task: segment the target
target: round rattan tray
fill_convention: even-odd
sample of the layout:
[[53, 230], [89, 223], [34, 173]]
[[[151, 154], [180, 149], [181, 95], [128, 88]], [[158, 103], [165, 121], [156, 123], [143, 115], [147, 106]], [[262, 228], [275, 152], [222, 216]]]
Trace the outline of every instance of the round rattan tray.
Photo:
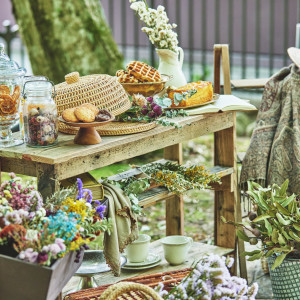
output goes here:
[[[138, 133], [150, 130], [157, 126], [155, 122], [149, 123], [126, 122], [119, 122], [115, 121], [110, 123], [102, 125], [101, 127], [97, 127], [95, 128], [99, 134], [103, 136], [120, 135], [124, 135]], [[79, 129], [78, 128], [69, 126], [66, 124], [59, 122], [59, 131], [63, 133], [72, 134], [77, 134], [77, 133]]]

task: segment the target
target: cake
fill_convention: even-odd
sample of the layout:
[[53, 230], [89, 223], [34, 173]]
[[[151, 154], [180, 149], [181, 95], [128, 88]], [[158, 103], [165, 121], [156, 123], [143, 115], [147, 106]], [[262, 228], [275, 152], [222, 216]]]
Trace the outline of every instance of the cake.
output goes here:
[[211, 82], [205, 81], [199, 81], [195, 82], [189, 83], [186, 85], [171, 91], [168, 94], [168, 96], [171, 100], [174, 100], [174, 94], [177, 93], [183, 94], [184, 92], [188, 92], [192, 90], [197, 90], [197, 92], [191, 96], [187, 96], [185, 100], [183, 100], [177, 105], [175, 105], [174, 101], [172, 101], [172, 103], [171, 107], [189, 107], [194, 106], [208, 102], [212, 100], [213, 98], [213, 90]]

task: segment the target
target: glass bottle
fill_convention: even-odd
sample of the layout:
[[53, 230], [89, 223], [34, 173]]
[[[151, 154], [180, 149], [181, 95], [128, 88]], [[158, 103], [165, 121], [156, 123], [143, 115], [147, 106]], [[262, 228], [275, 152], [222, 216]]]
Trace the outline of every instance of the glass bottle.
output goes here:
[[23, 68], [19, 67], [17, 63], [13, 61], [5, 54], [4, 49], [4, 45], [0, 43], [0, 147], [9, 147], [18, 145], [23, 143], [23, 140], [14, 138], [12, 135], [11, 127], [18, 121], [19, 117], [19, 107], [21, 90], [22, 90], [24, 76], [27, 71]]
[[27, 146], [38, 147], [46, 147], [55, 145], [57, 143], [58, 129], [57, 108], [54, 99], [55, 95], [53, 83], [45, 80], [34, 80], [32, 81], [27, 81], [24, 85], [23, 95], [25, 100], [23, 107], [24, 135]]

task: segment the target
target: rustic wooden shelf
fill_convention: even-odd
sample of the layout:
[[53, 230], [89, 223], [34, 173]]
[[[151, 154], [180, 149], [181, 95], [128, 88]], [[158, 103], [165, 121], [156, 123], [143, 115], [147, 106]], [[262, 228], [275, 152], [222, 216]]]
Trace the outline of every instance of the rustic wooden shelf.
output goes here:
[[[147, 207], [155, 204], [161, 201], [174, 197], [174, 193], [170, 192], [164, 187], [154, 187], [144, 192], [138, 196], [140, 206]], [[108, 177], [109, 180], [118, 181], [129, 178], [129, 177], [138, 176], [142, 174], [140, 170], [134, 167], [133, 169]], [[215, 166], [209, 169], [211, 173], [218, 175], [221, 179], [230, 175], [233, 174], [234, 170], [233, 167]], [[226, 180], [222, 180], [222, 183], [220, 184], [217, 183], [212, 186], [212, 189], [224, 190], [225, 188], [221, 185], [227, 184], [227, 180]], [[164, 163], [168, 161], [168, 160], [163, 159], [155, 162]], [[231, 183], [231, 177], [228, 179]]]

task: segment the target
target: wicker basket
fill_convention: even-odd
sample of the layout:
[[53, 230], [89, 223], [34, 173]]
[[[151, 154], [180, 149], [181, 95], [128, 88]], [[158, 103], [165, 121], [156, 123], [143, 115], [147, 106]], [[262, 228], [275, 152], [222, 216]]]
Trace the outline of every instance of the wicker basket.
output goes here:
[[131, 107], [131, 103], [127, 94], [122, 86], [115, 77], [103, 74], [99, 74], [84, 76], [80, 77], [78, 72], [73, 72], [65, 76], [66, 81], [55, 86], [56, 95], [55, 100], [57, 105], [58, 115], [60, 116], [65, 109], [72, 108], [85, 103], [89, 103], [93, 104], [101, 109], [105, 109], [107, 110], [116, 116], [126, 111]]
[[268, 257], [268, 262], [269, 266], [272, 289], [274, 295], [274, 299], [295, 299], [295, 300], [299, 299], [300, 291], [300, 259], [289, 259], [285, 258], [281, 265], [273, 270], [271, 268], [276, 258], [272, 256], [273, 257]]
[[[107, 124], [100, 127], [96, 128], [97, 132], [102, 136], [124, 135], [138, 133], [150, 130], [157, 126], [155, 122], [148, 123], [126, 122], [111, 122]], [[59, 130], [64, 133], [71, 134], [75, 134], [78, 132], [79, 128], [69, 126], [60, 122], [59, 126]]]
[[[176, 285], [181, 282], [183, 278], [187, 276], [191, 271], [190, 267], [182, 270], [170, 271], [162, 273], [157, 273], [139, 276], [126, 279], [119, 282], [119, 284], [122, 283], [134, 282], [134, 283], [148, 286], [150, 288], [154, 288], [160, 283], [164, 283], [164, 289], [168, 291], [172, 289]], [[104, 293], [112, 286], [117, 286], [115, 285], [103, 285], [98, 287], [79, 291], [65, 296], [64, 300], [79, 300], [88, 299], [93, 300], [108, 299], [103, 297]], [[137, 298], [121, 298], [124, 299], [140, 299], [136, 297]], [[135, 295], [140, 293], [135, 291]]]

